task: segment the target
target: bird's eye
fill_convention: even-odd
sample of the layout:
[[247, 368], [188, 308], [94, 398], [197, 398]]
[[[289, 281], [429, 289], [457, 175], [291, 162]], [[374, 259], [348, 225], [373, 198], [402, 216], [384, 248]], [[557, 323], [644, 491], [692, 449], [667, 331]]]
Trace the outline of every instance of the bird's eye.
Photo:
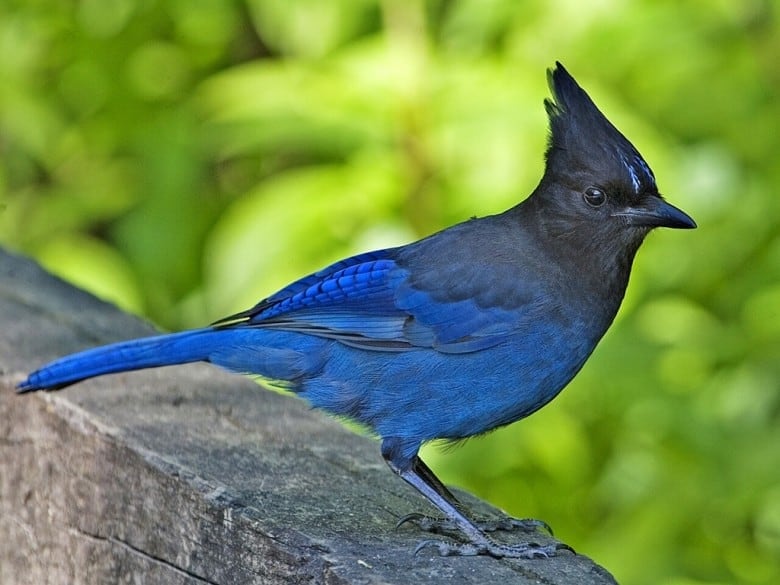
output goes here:
[[596, 208], [602, 206], [606, 201], [606, 196], [604, 192], [600, 189], [594, 187], [590, 187], [584, 192], [583, 197], [586, 203], [590, 206]]

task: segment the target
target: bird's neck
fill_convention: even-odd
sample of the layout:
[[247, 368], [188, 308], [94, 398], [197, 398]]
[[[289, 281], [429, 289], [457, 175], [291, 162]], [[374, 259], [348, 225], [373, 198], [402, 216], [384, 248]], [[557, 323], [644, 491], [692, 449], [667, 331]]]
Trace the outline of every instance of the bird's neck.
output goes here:
[[582, 312], [592, 314], [598, 323], [593, 323], [594, 329], [606, 329], [611, 323], [623, 299], [627, 287], [633, 260], [645, 234], [633, 234], [627, 238], [623, 226], [605, 226], [605, 230], [593, 230], [594, 224], [573, 221], [569, 218], [556, 216], [543, 202], [532, 197], [512, 211], [520, 215], [533, 215], [522, 220], [523, 225], [535, 230], [534, 240], [539, 242], [549, 267], [557, 267], [558, 280], [557, 284], [567, 297], [567, 302], [580, 307]]

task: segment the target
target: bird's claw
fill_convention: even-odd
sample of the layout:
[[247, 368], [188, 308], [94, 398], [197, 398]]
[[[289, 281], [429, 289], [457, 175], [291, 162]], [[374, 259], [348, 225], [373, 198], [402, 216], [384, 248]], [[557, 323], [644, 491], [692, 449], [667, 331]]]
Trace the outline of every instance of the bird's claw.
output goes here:
[[419, 526], [421, 522], [430, 517], [428, 517], [422, 514], [413, 512], [405, 515], [399, 519], [395, 526], [396, 529], [400, 528], [403, 525], [410, 522], [416, 523]]
[[[473, 523], [484, 532], [494, 532], [498, 531], [513, 532], [519, 530], [526, 532], [534, 532], [541, 529], [553, 536], [553, 531], [547, 522], [535, 519], [519, 519], [508, 516], [500, 519], [479, 521]], [[408, 522], [414, 523], [423, 531], [439, 534], [450, 532], [457, 532], [459, 528], [456, 522], [450, 519], [430, 517], [419, 513], [410, 513], [400, 519], [396, 524], [397, 528]]]
[[552, 537], [553, 531], [549, 524], [541, 520], [530, 518], [520, 519], [508, 516], [497, 520], [491, 520], [477, 523], [479, 527], [486, 532], [503, 531], [512, 532], [516, 530], [521, 530], [527, 532], [534, 532], [541, 529], [546, 532]]
[[549, 558], [555, 556], [560, 549], [574, 552], [572, 548], [562, 543], [556, 543], [548, 545], [541, 545], [532, 542], [509, 545], [501, 544], [488, 540], [483, 542], [453, 543], [435, 540], [426, 540], [419, 543], [415, 549], [414, 554], [416, 555], [425, 548], [434, 548], [440, 556], [474, 556], [483, 555], [498, 558], [511, 558], [526, 559]]

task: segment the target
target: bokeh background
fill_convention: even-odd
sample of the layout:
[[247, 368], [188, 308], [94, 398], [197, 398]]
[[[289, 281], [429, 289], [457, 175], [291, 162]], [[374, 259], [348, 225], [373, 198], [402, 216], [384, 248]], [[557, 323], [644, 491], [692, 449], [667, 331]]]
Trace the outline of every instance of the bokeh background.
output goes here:
[[699, 230], [654, 232], [638, 256], [629, 293], [616, 323], [581, 374], [553, 404], [529, 419], [450, 451], [430, 446], [425, 456], [446, 481], [465, 487], [516, 515], [545, 518], [565, 541], [610, 569], [622, 583], [677, 585], [780, 582], [780, 93], [780, 18], [774, 1], [462, 0], [79, 0], [4, 0], [0, 5], [0, 245], [35, 257], [50, 270], [169, 330], [197, 326], [245, 308], [291, 280], [347, 254], [406, 242], [471, 216], [503, 211], [530, 192], [543, 172], [545, 69], [560, 59], [650, 162], [667, 197], [698, 220]]

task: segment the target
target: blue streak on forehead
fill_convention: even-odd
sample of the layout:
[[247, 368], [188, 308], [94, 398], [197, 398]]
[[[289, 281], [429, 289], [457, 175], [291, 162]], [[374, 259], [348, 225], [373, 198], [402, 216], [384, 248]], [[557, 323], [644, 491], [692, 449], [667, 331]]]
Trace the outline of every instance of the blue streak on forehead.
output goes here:
[[656, 188], [655, 178], [652, 171], [638, 152], [632, 151], [628, 157], [621, 151], [619, 155], [622, 163], [628, 172], [634, 189], [635, 193], [639, 194], [643, 183], [653, 188]]

